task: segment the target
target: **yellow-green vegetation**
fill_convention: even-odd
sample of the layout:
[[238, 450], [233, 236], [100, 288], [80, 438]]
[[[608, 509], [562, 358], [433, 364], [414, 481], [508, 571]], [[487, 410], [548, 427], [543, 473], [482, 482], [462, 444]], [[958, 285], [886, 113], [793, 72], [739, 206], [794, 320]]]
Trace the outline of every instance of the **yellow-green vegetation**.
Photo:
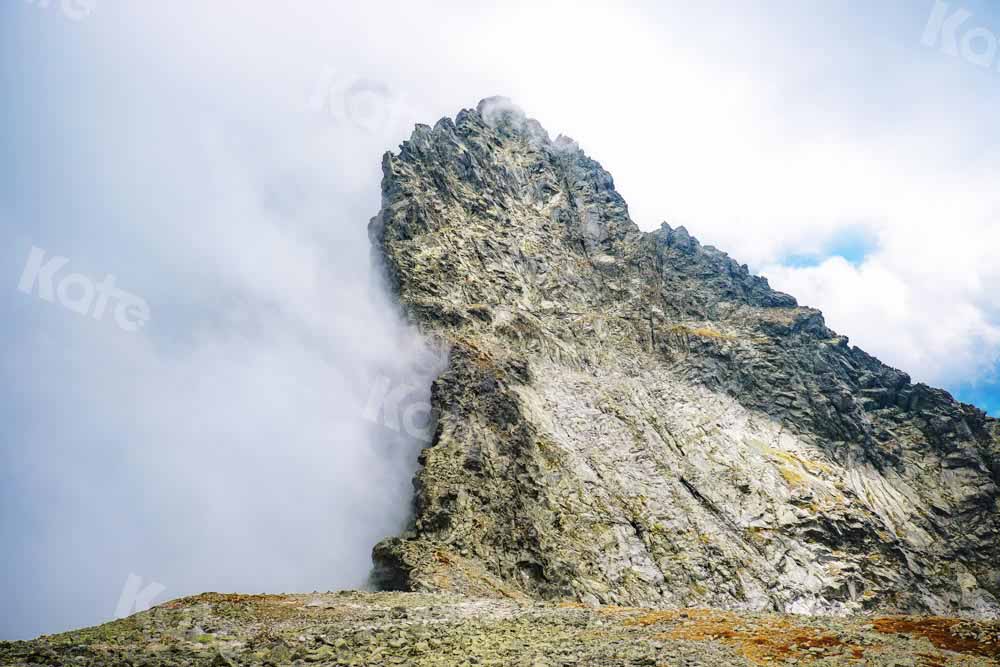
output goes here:
[[561, 467], [561, 456], [559, 446], [549, 439], [543, 436], [541, 436], [536, 439], [538, 450], [544, 462], [549, 469], [555, 469]]
[[524, 254], [529, 256], [539, 254], [542, 249], [539, 243], [533, 239], [527, 238], [522, 241], [520, 246], [521, 250]]
[[805, 476], [797, 470], [787, 465], [783, 465], [778, 468], [781, 475], [789, 485], [796, 486], [804, 486], [808, 484]]
[[810, 478], [832, 473], [832, 468], [825, 463], [801, 457], [791, 452], [770, 447], [765, 447], [764, 452], [779, 462], [778, 469], [782, 477], [789, 485], [799, 487], [810, 485]]
[[674, 325], [668, 331], [668, 333], [680, 336], [692, 336], [709, 339], [730, 341], [738, 339], [734, 335], [722, 333], [713, 329], [705, 327], [689, 327], [682, 325]]
[[832, 474], [832, 468], [827, 464], [822, 462], [804, 458], [788, 451], [768, 447], [765, 451], [771, 456], [778, 459], [788, 465], [802, 467], [811, 474], [818, 475], [821, 473]]

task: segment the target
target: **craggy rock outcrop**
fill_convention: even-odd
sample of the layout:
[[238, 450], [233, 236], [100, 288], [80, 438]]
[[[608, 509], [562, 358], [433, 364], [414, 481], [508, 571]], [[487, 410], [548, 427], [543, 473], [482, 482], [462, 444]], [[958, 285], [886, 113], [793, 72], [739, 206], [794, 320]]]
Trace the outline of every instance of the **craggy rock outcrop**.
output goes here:
[[369, 227], [375, 250], [404, 309], [425, 331], [450, 346], [450, 365], [434, 384], [435, 438], [421, 455], [412, 530], [375, 546], [376, 578], [384, 588], [644, 606], [689, 606], [813, 613], [849, 613], [867, 610], [991, 616], [1000, 615], [1000, 425], [980, 411], [881, 363], [826, 327], [821, 313], [798, 304], [712, 246], [703, 246], [683, 228], [640, 232], [608, 173], [568, 138], [551, 139], [537, 123], [500, 98], [429, 126], [419, 125], [398, 153], [384, 156], [383, 207]]

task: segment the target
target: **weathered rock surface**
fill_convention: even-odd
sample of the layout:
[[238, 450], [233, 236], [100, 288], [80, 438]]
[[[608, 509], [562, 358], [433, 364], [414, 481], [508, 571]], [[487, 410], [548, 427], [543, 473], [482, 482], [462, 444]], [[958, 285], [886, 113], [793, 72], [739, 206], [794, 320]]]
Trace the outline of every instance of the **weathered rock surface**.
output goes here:
[[376, 578], [384, 588], [625, 605], [819, 613], [890, 612], [998, 616], [1000, 606], [1000, 425], [984, 413], [883, 364], [826, 327], [820, 312], [797, 304], [715, 248], [703, 246], [683, 228], [640, 232], [608, 173], [567, 138], [550, 139], [542, 128], [504, 100], [494, 98], [431, 127], [419, 126], [398, 153], [384, 156], [383, 207], [369, 227], [377, 256], [408, 315], [451, 350], [448, 368], [433, 385], [436, 436], [422, 454], [412, 531], [375, 546]]
[[23, 642], [0, 642], [0, 665], [77, 665], [85, 667], [139, 665], [151, 667], [323, 665], [385, 667], [606, 667], [675, 666], [698, 667], [736, 667], [750, 665], [864, 665], [873, 667], [997, 665], [1000, 657], [1000, 624], [953, 619], [898, 617], [844, 619], [696, 609], [670, 611], [616, 607], [589, 608], [580, 604], [468, 598], [452, 594], [384, 593], [307, 594], [303, 595], [205, 595], [173, 601], [137, 615], [99, 627]]

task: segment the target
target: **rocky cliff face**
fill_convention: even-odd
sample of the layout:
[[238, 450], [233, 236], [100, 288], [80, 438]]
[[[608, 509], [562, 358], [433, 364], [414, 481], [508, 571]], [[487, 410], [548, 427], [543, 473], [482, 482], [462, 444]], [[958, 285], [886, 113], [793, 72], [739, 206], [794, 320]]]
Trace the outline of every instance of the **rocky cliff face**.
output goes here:
[[404, 309], [427, 333], [449, 345], [449, 366], [434, 384], [435, 438], [420, 456], [413, 526], [405, 535], [382, 542], [374, 550], [377, 580], [385, 588], [645, 606], [708, 606], [734, 609], [845, 613], [868, 610], [999, 615], [1000, 605], [1000, 425], [981, 412], [884, 365], [826, 327], [820, 312], [797, 304], [715, 248], [703, 246], [683, 228], [640, 232], [608, 173], [568, 138], [550, 139], [542, 128], [504, 100], [494, 99], [431, 126], [419, 126], [398, 153], [384, 156], [383, 208], [369, 226], [375, 250]]

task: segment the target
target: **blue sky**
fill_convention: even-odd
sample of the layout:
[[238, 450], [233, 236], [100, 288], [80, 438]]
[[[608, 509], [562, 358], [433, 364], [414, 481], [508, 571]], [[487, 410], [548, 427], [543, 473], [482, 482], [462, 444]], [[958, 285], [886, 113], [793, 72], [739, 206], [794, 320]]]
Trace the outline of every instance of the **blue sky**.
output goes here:
[[863, 264], [868, 257], [878, 250], [878, 240], [869, 233], [865, 228], [860, 226], [856, 227], [845, 226], [837, 230], [815, 250], [802, 254], [792, 254], [779, 258], [778, 263], [783, 266], [795, 268], [803, 268], [820, 266], [823, 262], [832, 257], [839, 257], [856, 266]]
[[[4, 549], [0, 638], [24, 637], [108, 620], [131, 573], [166, 587], [159, 600], [204, 590], [308, 590], [362, 586], [372, 544], [405, 521], [417, 438], [362, 416], [379, 377], [413, 390], [407, 405], [420, 406], [434, 365], [420, 342], [370, 287], [365, 223], [379, 207], [380, 154], [407, 136], [414, 122], [432, 122], [493, 94], [509, 95], [549, 129], [575, 138], [612, 172], [639, 226], [680, 225], [765, 274], [778, 287], [823, 310], [831, 326], [883, 360], [1000, 416], [1000, 281], [997, 173], [1000, 72], [921, 42], [934, 2], [836, 3], [756, 2], [506, 3], [298, 3], [97, 0], [67, 0], [45, 6], [13, 1], [0, 8], [0, 149], [0, 262], [9, 288], [0, 291], [4, 417], [0, 422], [0, 540]], [[149, 304], [151, 319], [139, 332], [123, 331], [112, 317], [86, 317], [16, 289], [32, 246], [68, 259], [68, 269], [96, 282], [107, 275]], [[986, 2], [968, 2], [969, 24], [1000, 32], [1000, 12]]]

